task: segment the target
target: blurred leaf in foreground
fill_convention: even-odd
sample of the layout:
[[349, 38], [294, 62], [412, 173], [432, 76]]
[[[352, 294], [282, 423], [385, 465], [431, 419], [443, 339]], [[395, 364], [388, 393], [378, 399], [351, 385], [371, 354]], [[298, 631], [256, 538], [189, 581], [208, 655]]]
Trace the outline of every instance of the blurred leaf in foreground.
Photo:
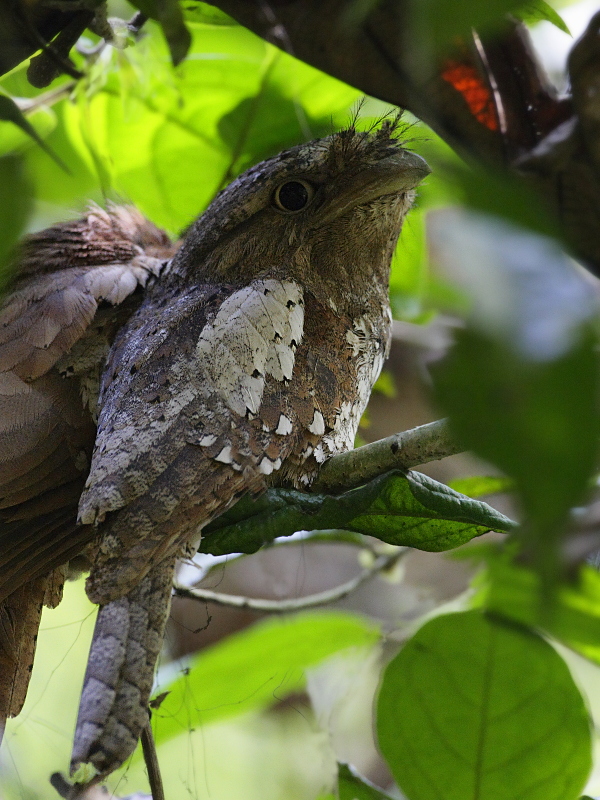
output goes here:
[[512, 477], [523, 507], [532, 542], [536, 542], [536, 556], [547, 576], [554, 574], [558, 552], [549, 539], [563, 531], [569, 509], [581, 499], [596, 462], [600, 429], [598, 406], [600, 376], [593, 320], [597, 307], [590, 284], [551, 240], [513, 227], [492, 218], [451, 212], [433, 216], [431, 228], [436, 258], [472, 295], [472, 309], [467, 328], [457, 332], [455, 345], [435, 373], [438, 401], [449, 412], [451, 425], [459, 441]]
[[475, 584], [478, 590], [474, 602], [489, 611], [533, 628], [545, 630], [557, 640], [600, 665], [600, 575], [597, 570], [585, 565], [569, 583], [561, 583], [557, 588], [552, 615], [545, 613], [543, 592], [540, 577], [531, 569], [526, 566], [512, 563], [509, 554], [500, 552], [492, 547], [482, 550], [487, 562], [487, 569], [476, 580]]
[[557, 11], [544, 0], [528, 0], [517, 10], [515, 15], [527, 24], [534, 24], [541, 21], [545, 21], [549, 22], [563, 32], [571, 35], [569, 28]]

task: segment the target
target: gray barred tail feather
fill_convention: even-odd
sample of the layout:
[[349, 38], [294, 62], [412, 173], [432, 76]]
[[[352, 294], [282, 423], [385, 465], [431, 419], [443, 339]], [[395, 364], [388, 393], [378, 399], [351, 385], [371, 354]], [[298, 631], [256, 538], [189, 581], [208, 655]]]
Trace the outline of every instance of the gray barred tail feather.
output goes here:
[[148, 705], [156, 663], [162, 645], [164, 630], [169, 612], [175, 562], [172, 557], [153, 568], [128, 594], [103, 606], [99, 610], [82, 691], [71, 761], [71, 774], [83, 763], [91, 763], [98, 771], [96, 781], [113, 772], [132, 753], [149, 718]]

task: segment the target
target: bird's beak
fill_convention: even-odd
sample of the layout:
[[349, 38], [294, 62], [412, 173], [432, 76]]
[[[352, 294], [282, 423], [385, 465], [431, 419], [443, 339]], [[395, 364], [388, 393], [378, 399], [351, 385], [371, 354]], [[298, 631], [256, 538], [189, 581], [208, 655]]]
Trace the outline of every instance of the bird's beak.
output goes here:
[[320, 226], [340, 216], [353, 207], [366, 204], [382, 196], [400, 194], [415, 188], [431, 171], [424, 159], [414, 153], [404, 150], [399, 151], [357, 172], [325, 209], [319, 220]]

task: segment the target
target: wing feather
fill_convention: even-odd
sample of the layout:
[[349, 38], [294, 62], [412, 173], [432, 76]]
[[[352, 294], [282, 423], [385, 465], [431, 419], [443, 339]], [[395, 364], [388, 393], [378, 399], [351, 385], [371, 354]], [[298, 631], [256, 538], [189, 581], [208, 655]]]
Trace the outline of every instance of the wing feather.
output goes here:
[[[25, 696], [42, 601], [55, 605], [59, 598], [63, 573], [47, 574], [81, 552], [95, 532], [75, 525], [77, 504], [89, 466], [96, 431], [92, 416], [82, 399], [86, 374], [100, 371], [113, 331], [122, 321], [122, 311], [97, 314], [100, 304], [120, 305], [160, 270], [173, 251], [165, 234], [155, 228], [132, 209], [114, 207], [106, 211], [93, 207], [83, 219], [59, 225], [26, 238], [14, 265], [14, 284], [0, 307], [0, 673], [0, 716], [17, 713]], [[100, 327], [94, 321], [104, 314], [106, 319]], [[86, 339], [101, 341], [83, 346]], [[82, 366], [79, 374], [75, 368], [77, 360]], [[124, 310], [129, 315], [136, 305]]]
[[282, 391], [292, 376], [295, 350], [302, 338], [303, 292], [291, 281], [258, 280], [245, 287], [200, 286], [170, 297], [168, 313], [158, 285], [119, 337], [106, 370], [95, 450], [88, 479], [79, 507], [80, 522], [97, 525], [102, 538], [87, 590], [93, 601], [105, 603], [125, 593], [157, 562], [181, 550], [209, 521], [247, 491], [258, 492], [266, 487], [265, 477], [282, 462], [295, 444], [292, 436], [274, 436], [257, 415], [266, 389], [274, 382]]

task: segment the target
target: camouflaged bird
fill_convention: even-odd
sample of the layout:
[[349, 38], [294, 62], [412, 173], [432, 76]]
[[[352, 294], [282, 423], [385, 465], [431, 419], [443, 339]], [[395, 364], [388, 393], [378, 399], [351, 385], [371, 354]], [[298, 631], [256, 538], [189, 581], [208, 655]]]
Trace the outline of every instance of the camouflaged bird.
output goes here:
[[67, 560], [84, 556], [91, 566], [86, 593], [100, 608], [84, 681], [71, 768], [90, 762], [100, 780], [130, 755], [148, 718], [148, 700], [167, 616], [176, 559], [195, 551], [202, 528], [246, 493], [258, 494], [273, 483], [308, 488], [324, 462], [333, 454], [352, 447], [358, 423], [390, 345], [388, 286], [391, 257], [416, 186], [430, 170], [422, 159], [402, 148], [396, 139], [397, 121], [387, 121], [375, 132], [348, 130], [291, 149], [248, 170], [227, 187], [195, 223], [173, 258], [168, 238], [131, 208], [92, 209], [84, 220], [57, 226], [28, 238], [22, 252], [17, 280], [0, 313], [0, 441], [1, 519], [0, 546], [0, 689], [3, 715], [17, 714], [24, 700], [41, 606], [58, 602]]

